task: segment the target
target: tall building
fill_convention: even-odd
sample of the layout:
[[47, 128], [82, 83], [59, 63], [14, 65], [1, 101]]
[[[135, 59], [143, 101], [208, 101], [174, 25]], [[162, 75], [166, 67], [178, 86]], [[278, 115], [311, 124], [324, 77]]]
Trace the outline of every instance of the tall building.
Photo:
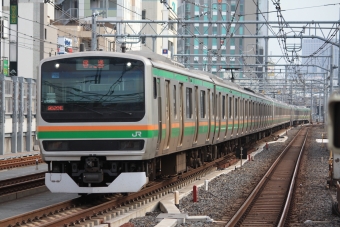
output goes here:
[[[205, 22], [201, 23], [188, 24], [179, 28], [177, 33], [188, 35], [225, 35], [225, 38], [186, 38], [178, 40], [178, 51], [179, 61], [183, 63], [186, 67], [200, 70], [209, 71], [221, 77], [226, 77], [225, 69], [234, 68], [240, 72], [235, 74], [241, 78], [250, 76], [255, 67], [247, 65], [262, 64], [264, 60], [249, 55], [264, 54], [265, 48], [265, 42], [256, 38], [236, 38], [232, 36], [245, 35], [267, 35], [267, 31], [265, 26], [260, 27], [255, 24], [239, 24], [236, 22], [253, 21], [258, 21], [264, 17], [256, 12], [267, 12], [268, 4], [268, 0], [256, 0], [254, 5], [254, 1], [238, 0], [200, 0], [198, 1], [181, 1], [179, 4], [178, 17], [183, 18], [185, 24], [185, 20], [194, 20]], [[224, 21], [233, 23], [219, 24], [213, 23], [216, 21]], [[262, 76], [262, 74], [258, 74], [258, 77]]]
[[[320, 80], [324, 78], [324, 73], [328, 75], [328, 71], [330, 68], [330, 56], [333, 55], [333, 61], [332, 66], [338, 66], [339, 52], [339, 48], [332, 45], [328, 44], [320, 50], [318, 49], [326, 42], [319, 39], [302, 39], [302, 56], [310, 56], [314, 55], [319, 57], [302, 58], [302, 65], [311, 65], [307, 66], [301, 67], [300, 72], [316, 79], [320, 79]], [[333, 85], [337, 85], [338, 75], [338, 68], [333, 69], [333, 77], [334, 81]], [[319, 52], [314, 54], [317, 50]]]
[[[95, 13], [99, 13], [95, 18], [100, 19], [105, 18], [115, 20], [141, 20], [141, 14], [142, 0], [118, 0], [114, 1], [104, 0], [56, 0], [55, 4], [55, 20], [51, 23], [59, 28], [58, 36], [65, 37], [72, 40], [72, 47], [73, 51], [77, 51], [80, 43], [85, 43], [85, 50], [92, 50], [92, 19]], [[112, 51], [120, 51], [120, 47], [122, 43], [126, 43], [127, 50], [140, 50], [141, 48], [140, 42], [135, 38], [113, 38], [97, 37], [97, 50]], [[118, 26], [112, 23], [106, 23], [97, 26], [97, 34], [134, 34], [135, 31], [139, 31], [141, 25], [137, 23], [135, 24]]]
[[[152, 0], [142, 0], [142, 20], [149, 21], [154, 20], [169, 21], [174, 20], [178, 20], [177, 13], [177, 0], [169, 0], [164, 2]], [[176, 38], [152, 38], [148, 37], [148, 38], [142, 40], [142, 51], [151, 51], [164, 56], [171, 58], [173, 58], [173, 54], [176, 54], [177, 52]], [[165, 35], [177, 35], [177, 25], [169, 23], [170, 24], [157, 24], [153, 23], [143, 27], [141, 33], [143, 34], [154, 35], [158, 34]]]

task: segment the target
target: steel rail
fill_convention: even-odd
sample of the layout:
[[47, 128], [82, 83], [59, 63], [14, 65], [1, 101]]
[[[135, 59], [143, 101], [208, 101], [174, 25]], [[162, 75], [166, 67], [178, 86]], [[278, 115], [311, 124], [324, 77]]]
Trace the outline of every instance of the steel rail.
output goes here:
[[278, 165], [282, 158], [286, 153], [288, 150], [298, 137], [301, 131], [301, 128], [300, 130], [297, 134], [293, 139], [282, 152], [269, 169], [251, 193], [246, 200], [234, 215], [229, 221], [226, 226], [227, 227], [233, 227], [237, 225], [240, 219], [241, 219], [245, 212], [255, 200], [258, 194], [261, 190], [267, 181], [270, 177], [270, 176]]
[[301, 149], [299, 155], [296, 165], [294, 169], [294, 174], [293, 172], [292, 180], [290, 184], [288, 195], [286, 200], [285, 205], [282, 212], [278, 226], [279, 227], [283, 227], [285, 223], [286, 218], [288, 214], [290, 205], [292, 199], [295, 186], [295, 184], [299, 169], [300, 165], [301, 159], [305, 145], [308, 135], [308, 130]]

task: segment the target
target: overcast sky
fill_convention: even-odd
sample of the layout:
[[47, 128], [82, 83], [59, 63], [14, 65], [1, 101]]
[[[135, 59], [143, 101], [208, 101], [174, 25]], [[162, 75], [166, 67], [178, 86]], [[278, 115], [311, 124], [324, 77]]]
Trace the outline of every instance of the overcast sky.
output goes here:
[[[269, 0], [269, 11], [276, 11], [273, 1], [276, 2], [276, 1], [280, 2], [283, 17], [287, 22], [292, 21], [339, 21], [340, 0], [280, 0]], [[281, 55], [282, 52], [278, 44], [278, 39], [269, 39], [269, 55]], [[277, 13], [269, 13], [269, 21], [277, 21]], [[326, 37], [330, 30], [323, 30]], [[280, 59], [272, 59], [275, 63]], [[295, 28], [297, 33], [302, 30]], [[289, 29], [285, 29], [285, 32], [289, 32]], [[316, 35], [323, 36], [320, 33]], [[284, 61], [278, 62], [284, 64]], [[269, 35], [273, 35], [270, 32]], [[307, 31], [305, 34], [308, 35]], [[334, 5], [327, 5], [332, 4]], [[291, 42], [292, 41], [286, 41]]]

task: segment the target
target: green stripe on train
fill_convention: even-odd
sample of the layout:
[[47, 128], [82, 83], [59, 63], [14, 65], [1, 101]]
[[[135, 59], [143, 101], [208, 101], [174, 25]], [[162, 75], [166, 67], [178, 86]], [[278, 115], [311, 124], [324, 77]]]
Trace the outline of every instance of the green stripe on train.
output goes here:
[[158, 134], [157, 130], [143, 130], [139, 131], [60, 131], [42, 132], [38, 132], [38, 138], [41, 139], [61, 139], [94, 138], [152, 138], [158, 136]]

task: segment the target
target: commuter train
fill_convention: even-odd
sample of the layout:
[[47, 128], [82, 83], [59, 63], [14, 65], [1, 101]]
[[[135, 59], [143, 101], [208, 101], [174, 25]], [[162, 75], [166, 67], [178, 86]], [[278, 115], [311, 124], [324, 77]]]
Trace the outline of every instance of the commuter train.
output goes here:
[[162, 56], [147, 52], [135, 52], [121, 53], [94, 51], [55, 56], [41, 61], [38, 83], [38, 93], [37, 136], [44, 161], [48, 164], [48, 171], [45, 182], [47, 187], [53, 192], [80, 193], [102, 193], [135, 192], [141, 189], [148, 181], [161, 177], [180, 174], [192, 168], [196, 168], [233, 150], [237, 145], [244, 146], [265, 136], [278, 129], [294, 123], [308, 122], [310, 118], [310, 109], [291, 106], [221, 79], [207, 72], [186, 69], [182, 65]]

